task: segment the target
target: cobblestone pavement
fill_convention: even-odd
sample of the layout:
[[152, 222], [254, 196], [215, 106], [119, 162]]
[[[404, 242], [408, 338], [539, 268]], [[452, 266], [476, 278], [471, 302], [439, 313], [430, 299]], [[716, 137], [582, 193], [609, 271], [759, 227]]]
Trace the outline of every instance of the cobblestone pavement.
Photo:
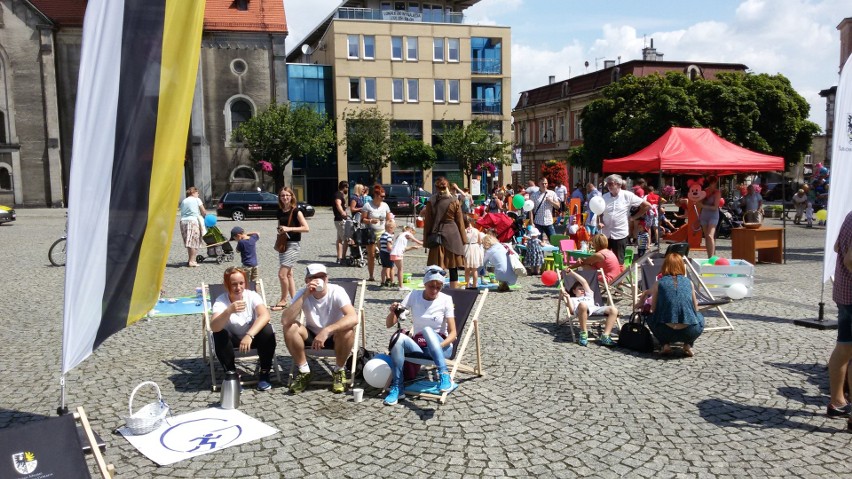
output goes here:
[[[481, 316], [485, 377], [464, 381], [444, 406], [423, 400], [404, 401], [396, 407], [382, 406], [378, 390], [368, 389], [361, 405], [317, 387], [293, 397], [280, 385], [267, 392], [244, 390], [241, 410], [281, 431], [271, 437], [160, 468], [115, 433], [133, 387], [143, 380], [157, 381], [176, 415], [216, 405], [218, 394], [210, 392], [206, 366], [202, 359], [200, 316], [180, 316], [143, 320], [111, 337], [68, 376], [68, 405], [85, 407], [94, 426], [107, 442], [106, 459], [115, 465], [121, 477], [230, 477], [509, 476], [582, 477], [851, 477], [852, 434], [844, 432], [845, 422], [824, 417], [828, 388], [826, 366], [836, 332], [801, 329], [791, 324], [795, 318], [815, 317], [819, 300], [824, 228], [810, 230], [789, 224], [787, 265], [756, 265], [755, 296], [725, 307], [737, 330], [705, 333], [697, 342], [695, 358], [669, 360], [591, 345], [587, 349], [571, 343], [567, 327], [555, 327], [554, 290], [543, 287], [537, 278], [522, 278], [520, 291], [490, 294]], [[53, 415], [58, 404], [64, 268], [50, 267], [46, 251], [64, 229], [64, 210], [21, 209], [16, 223], [0, 226], [4, 280], [0, 340], [6, 349], [0, 375], [0, 428]], [[191, 295], [202, 281], [219, 282], [224, 267], [207, 260], [198, 268], [182, 267], [186, 259], [176, 227], [165, 278], [167, 296]], [[303, 240], [302, 263], [334, 260], [331, 212], [323, 208], [309, 221], [312, 231]], [[401, 298], [399, 291], [381, 290], [372, 282], [366, 303], [369, 349], [383, 350], [389, 335], [382, 324], [388, 303]], [[241, 225], [262, 235], [258, 248], [269, 302], [278, 300], [277, 259], [272, 249], [274, 220], [248, 220]], [[331, 278], [366, 278], [366, 269], [331, 266]], [[408, 271], [423, 271], [425, 256], [416, 250], [406, 260]], [[277, 360], [288, 371], [291, 361], [279, 333]], [[825, 288], [826, 317], [837, 318], [829, 287]], [[220, 229], [227, 234], [235, 223], [220, 219]], [[720, 255], [730, 254], [730, 241], [721, 240]]]

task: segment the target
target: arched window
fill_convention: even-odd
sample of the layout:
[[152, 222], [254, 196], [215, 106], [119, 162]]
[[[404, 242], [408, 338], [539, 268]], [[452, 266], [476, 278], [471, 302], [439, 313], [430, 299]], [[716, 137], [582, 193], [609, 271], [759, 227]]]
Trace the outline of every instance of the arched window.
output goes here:
[[12, 191], [12, 183], [11, 170], [7, 164], [3, 163], [4, 164], [0, 164], [0, 191]]
[[612, 70], [611, 75], [611, 82], [614, 83], [618, 82], [620, 79], [620, 68], [615, 66]]
[[[235, 95], [228, 100], [224, 109], [225, 121], [225, 146], [230, 147], [234, 147], [238, 146], [232, 139], [232, 132], [244, 123], [253, 117], [256, 110], [255, 106], [251, 99], [243, 95]], [[238, 138], [236, 143], [239, 143]]]
[[700, 67], [696, 65], [691, 65], [686, 68], [686, 74], [690, 81], [694, 81], [703, 78], [703, 73]]
[[237, 166], [233, 171], [231, 176], [231, 180], [248, 180], [253, 181], [257, 180], [257, 176], [255, 170], [248, 166]]
[[570, 85], [568, 81], [566, 81], [562, 83], [561, 91], [562, 97], [568, 97], [570, 94]]

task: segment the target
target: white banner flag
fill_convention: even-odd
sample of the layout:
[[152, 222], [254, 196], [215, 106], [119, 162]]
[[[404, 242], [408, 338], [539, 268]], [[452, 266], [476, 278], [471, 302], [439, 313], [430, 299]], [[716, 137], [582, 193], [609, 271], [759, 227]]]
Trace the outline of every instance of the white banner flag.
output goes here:
[[839, 234], [839, 230], [847, 214], [852, 208], [852, 188], [847, 187], [852, 179], [852, 55], [846, 61], [841, 73], [835, 100], [835, 117], [832, 144], [830, 179], [827, 226], [824, 254], [824, 261], [823, 282], [827, 281], [834, 273], [837, 254], [834, 251], [834, 244]]

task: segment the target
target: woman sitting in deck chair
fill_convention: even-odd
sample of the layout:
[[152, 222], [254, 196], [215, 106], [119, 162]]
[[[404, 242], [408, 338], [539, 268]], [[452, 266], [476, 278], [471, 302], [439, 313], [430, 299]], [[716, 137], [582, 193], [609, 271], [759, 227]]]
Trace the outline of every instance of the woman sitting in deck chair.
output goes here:
[[695, 355], [692, 349], [694, 341], [703, 333], [705, 322], [702, 314], [698, 312], [698, 302], [694, 288], [686, 273], [683, 257], [676, 253], [669, 253], [664, 258], [661, 273], [661, 278], [648, 290], [643, 293], [638, 304], [642, 304], [645, 297], [651, 296], [651, 315], [647, 322], [649, 327], [654, 335], [662, 345], [660, 353], [666, 355], [671, 354], [671, 343], [682, 342], [684, 355], [691, 357]]
[[438, 388], [442, 392], [450, 391], [453, 387], [446, 363], [446, 359], [452, 356], [454, 342], [457, 336], [454, 303], [450, 296], [441, 292], [447, 272], [438, 266], [433, 265], [426, 268], [423, 281], [424, 291], [411, 291], [400, 304], [394, 301], [386, 318], [386, 327], [390, 328], [399, 323], [403, 307], [409, 312], [412, 321], [410, 335], [396, 333], [391, 341], [390, 354], [392, 361], [392, 383], [384, 400], [384, 405], [395, 405], [403, 394], [403, 368], [406, 356], [433, 360], [438, 370], [440, 380]]
[[587, 322], [590, 314], [606, 314], [606, 320], [603, 333], [598, 340], [599, 344], [606, 346], [616, 346], [610, 335], [616, 322], [619, 310], [613, 306], [603, 306], [596, 304], [594, 292], [585, 278], [570, 268], [564, 272], [563, 280], [568, 284], [573, 281], [573, 285], [566, 289], [571, 309], [575, 313], [580, 324], [580, 332], [578, 344], [582, 346], [588, 346], [588, 337]]

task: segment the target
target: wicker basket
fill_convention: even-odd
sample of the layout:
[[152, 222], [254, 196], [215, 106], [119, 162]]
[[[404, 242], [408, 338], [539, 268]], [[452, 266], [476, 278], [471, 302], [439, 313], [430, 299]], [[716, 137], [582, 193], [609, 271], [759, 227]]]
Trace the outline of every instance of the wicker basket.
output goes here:
[[[169, 412], [169, 406], [164, 402], [159, 388], [157, 384], [150, 381], [146, 381], [141, 383], [135, 387], [131, 394], [129, 401], [129, 415], [124, 417], [127, 429], [134, 435], [142, 435], [153, 431], [159, 427], [166, 416]], [[134, 413], [133, 410], [133, 400], [135, 395], [140, 388], [147, 385], [151, 385], [156, 389], [157, 395], [157, 401], [146, 405]]]

